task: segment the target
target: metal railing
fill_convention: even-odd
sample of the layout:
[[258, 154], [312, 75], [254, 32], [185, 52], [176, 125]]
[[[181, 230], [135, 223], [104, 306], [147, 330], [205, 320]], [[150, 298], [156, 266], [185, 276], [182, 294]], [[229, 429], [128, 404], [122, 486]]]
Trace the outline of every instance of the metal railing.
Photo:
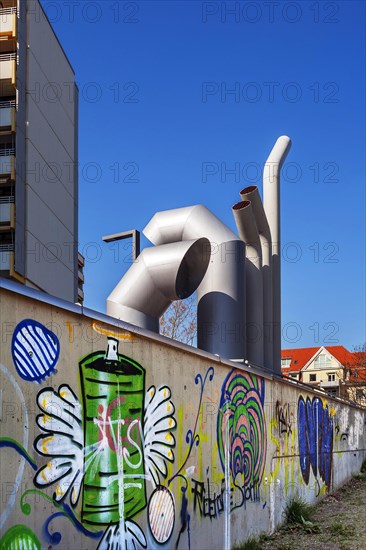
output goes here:
[[11, 196], [0, 196], [0, 204], [4, 204], [13, 203], [15, 202], [15, 196], [13, 195], [9, 195]]
[[15, 7], [10, 7], [6, 8], [0, 8], [0, 16], [3, 15], [11, 14], [15, 13], [16, 15], [17, 11], [17, 8]]
[[0, 157], [3, 156], [8, 156], [15, 155], [15, 148], [3, 148], [5, 149], [0, 149]]
[[14, 251], [14, 244], [0, 244], [0, 252], [10, 252]]
[[5, 61], [16, 60], [17, 54], [15, 53], [9, 53], [5, 54], [0, 54], [0, 62], [3, 61]]
[[0, 109], [7, 108], [15, 108], [16, 106], [16, 101], [14, 100], [11, 100], [7, 101], [0, 101]]

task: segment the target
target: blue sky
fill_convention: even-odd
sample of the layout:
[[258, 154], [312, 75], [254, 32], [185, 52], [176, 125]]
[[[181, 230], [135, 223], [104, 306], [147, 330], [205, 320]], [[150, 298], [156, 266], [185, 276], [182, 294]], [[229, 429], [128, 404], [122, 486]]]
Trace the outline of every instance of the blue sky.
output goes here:
[[134, 228], [142, 230], [155, 212], [202, 202], [235, 231], [231, 207], [239, 198], [238, 191], [246, 185], [261, 184], [261, 169], [278, 135], [287, 134], [294, 141], [284, 169], [281, 187], [282, 243], [282, 312], [284, 348], [342, 344], [349, 348], [365, 340], [365, 6], [364, 2], [300, 2], [100, 1], [41, 1], [74, 68], [80, 92], [79, 149], [79, 248], [86, 257], [85, 305], [104, 312], [106, 298], [130, 264], [130, 248], [125, 242], [115, 245], [103, 244], [100, 236]]

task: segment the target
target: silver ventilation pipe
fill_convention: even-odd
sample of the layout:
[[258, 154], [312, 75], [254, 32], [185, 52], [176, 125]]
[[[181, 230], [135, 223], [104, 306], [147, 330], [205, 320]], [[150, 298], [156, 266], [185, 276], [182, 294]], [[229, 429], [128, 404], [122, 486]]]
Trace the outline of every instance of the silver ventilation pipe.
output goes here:
[[262, 257], [262, 271], [263, 293], [263, 330], [264, 366], [268, 371], [273, 371], [273, 301], [272, 278], [272, 241], [269, 226], [257, 186], [249, 186], [239, 192], [242, 200], [250, 200], [260, 238]]
[[197, 205], [156, 213], [143, 231], [146, 237], [156, 245], [198, 238], [204, 236], [210, 241], [211, 257], [210, 263], [205, 276], [198, 289], [198, 308], [197, 317], [198, 335], [197, 344], [200, 348], [227, 358], [243, 361], [246, 357], [245, 318], [245, 282], [244, 278], [245, 260], [245, 244], [218, 218], [202, 205]]
[[262, 367], [264, 363], [263, 334], [263, 291], [262, 268], [262, 252], [260, 238], [255, 217], [254, 210], [250, 201], [246, 200], [236, 203], [232, 208], [234, 217], [240, 238], [245, 242], [246, 248], [246, 260], [245, 264], [246, 286], [246, 327], [247, 359]]
[[263, 174], [263, 188], [264, 208], [268, 222], [272, 238], [272, 271], [273, 295], [273, 369], [277, 374], [281, 375], [281, 284], [280, 261], [281, 250], [280, 241], [280, 173], [282, 166], [291, 147], [291, 141], [289, 137], [285, 136], [281, 136], [277, 140], [265, 164]]
[[107, 299], [107, 314], [140, 327], [159, 332], [159, 318], [174, 300], [187, 298], [195, 291], [200, 284], [206, 272], [210, 259], [210, 244], [207, 238], [196, 239], [144, 249], [137, 259], [120, 281]]

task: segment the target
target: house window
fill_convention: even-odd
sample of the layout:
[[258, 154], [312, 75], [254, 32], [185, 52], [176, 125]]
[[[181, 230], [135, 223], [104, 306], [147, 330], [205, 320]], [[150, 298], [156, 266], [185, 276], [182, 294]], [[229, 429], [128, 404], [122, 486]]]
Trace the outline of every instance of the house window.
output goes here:
[[309, 381], [312, 382], [316, 382], [316, 374], [310, 374], [309, 377]]
[[314, 363], [316, 368], [327, 368], [330, 366], [331, 362], [330, 358], [325, 354], [321, 354], [315, 359]]
[[331, 382], [335, 381], [335, 373], [328, 373], [328, 381]]
[[331, 396], [336, 397], [337, 395], [337, 390], [335, 389], [328, 389], [327, 392], [328, 395]]
[[281, 366], [284, 367], [289, 367], [291, 363], [291, 358], [285, 358], [287, 359], [282, 359], [281, 362]]

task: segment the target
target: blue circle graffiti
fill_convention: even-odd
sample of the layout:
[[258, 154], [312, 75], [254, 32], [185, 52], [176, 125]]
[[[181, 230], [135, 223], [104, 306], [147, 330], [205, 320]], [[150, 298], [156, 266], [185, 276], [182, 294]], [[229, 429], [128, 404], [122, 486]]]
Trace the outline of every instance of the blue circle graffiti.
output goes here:
[[39, 322], [29, 319], [25, 319], [18, 324], [15, 329], [12, 338], [11, 349], [13, 361], [18, 374], [23, 380], [40, 382], [55, 371], [60, 352], [60, 344], [56, 335]]

